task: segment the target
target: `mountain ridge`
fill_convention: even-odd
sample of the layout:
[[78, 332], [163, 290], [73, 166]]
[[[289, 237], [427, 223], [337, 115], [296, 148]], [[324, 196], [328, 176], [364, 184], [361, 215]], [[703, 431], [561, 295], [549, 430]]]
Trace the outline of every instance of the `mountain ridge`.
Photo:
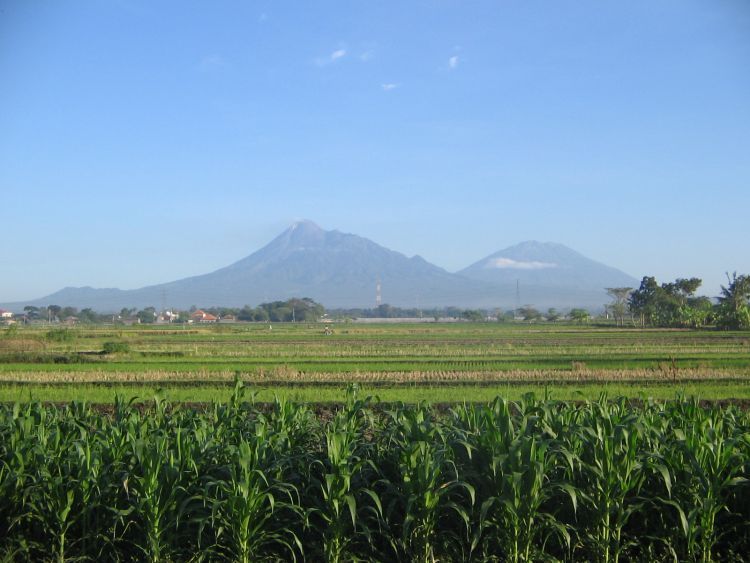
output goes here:
[[592, 260], [561, 244], [526, 241], [491, 254], [458, 272], [452, 273], [416, 255], [410, 257], [360, 236], [335, 230], [324, 230], [311, 220], [297, 221], [260, 249], [226, 266], [207, 273], [131, 290], [69, 286], [42, 298], [2, 305], [7, 308], [29, 305], [43, 306], [52, 303], [68, 306], [89, 307], [101, 311], [116, 311], [123, 307], [168, 306], [182, 308], [193, 306], [239, 306], [295, 297], [310, 297], [330, 308], [345, 307], [371, 307], [376, 305], [376, 285], [382, 286], [382, 302], [404, 307], [511, 307], [516, 306], [518, 285], [523, 284], [522, 301], [540, 307], [602, 306], [607, 300], [604, 287], [634, 284], [636, 280], [623, 272]]

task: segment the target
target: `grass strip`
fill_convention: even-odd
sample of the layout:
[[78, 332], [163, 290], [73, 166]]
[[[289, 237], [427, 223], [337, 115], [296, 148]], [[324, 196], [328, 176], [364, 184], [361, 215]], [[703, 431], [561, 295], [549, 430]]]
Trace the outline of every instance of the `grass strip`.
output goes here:
[[[561, 400], [595, 399], [601, 395], [667, 400], [682, 396], [711, 400], [734, 399], [750, 399], [750, 382], [709, 381], [705, 382], [657, 383], [576, 383], [566, 385], [534, 384], [498, 384], [486, 386], [466, 385], [426, 385], [379, 387], [362, 386], [362, 394], [370, 394], [385, 402], [415, 403], [422, 401], [437, 403], [487, 402], [498, 396], [511, 400], [517, 400], [530, 391], [542, 398], [546, 393], [550, 398]], [[6, 403], [35, 401], [50, 402], [67, 402], [75, 400], [97, 403], [112, 403], [117, 395], [127, 398], [136, 397], [140, 400], [150, 400], [158, 393], [170, 401], [179, 402], [196, 402], [227, 401], [231, 396], [233, 388], [223, 385], [184, 386], [128, 385], [113, 387], [91, 384], [70, 384], [63, 386], [42, 384], [38, 385], [0, 385], [0, 402]], [[264, 385], [250, 386], [258, 401], [271, 401], [275, 396], [305, 403], [345, 403], [347, 384], [333, 386], [274, 386]]]

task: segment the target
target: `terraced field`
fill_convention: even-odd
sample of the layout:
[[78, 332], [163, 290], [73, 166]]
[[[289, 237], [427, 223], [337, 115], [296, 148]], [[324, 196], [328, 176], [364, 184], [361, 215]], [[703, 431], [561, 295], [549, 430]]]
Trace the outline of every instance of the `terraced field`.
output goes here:
[[682, 392], [712, 399], [750, 399], [750, 333], [744, 332], [620, 329], [603, 327], [485, 323], [363, 324], [336, 324], [329, 336], [320, 324], [244, 324], [198, 327], [86, 327], [67, 329], [33, 327], [0, 333], [0, 401], [35, 399], [61, 401], [84, 398], [98, 402], [111, 402], [116, 394], [147, 397], [161, 387], [170, 399], [182, 401], [222, 400], [228, 397], [236, 377], [248, 382], [263, 400], [285, 395], [303, 401], [337, 401], [343, 398], [346, 384], [356, 382], [385, 400], [486, 401], [499, 394], [513, 398], [532, 389], [562, 399], [609, 394], [671, 398]]

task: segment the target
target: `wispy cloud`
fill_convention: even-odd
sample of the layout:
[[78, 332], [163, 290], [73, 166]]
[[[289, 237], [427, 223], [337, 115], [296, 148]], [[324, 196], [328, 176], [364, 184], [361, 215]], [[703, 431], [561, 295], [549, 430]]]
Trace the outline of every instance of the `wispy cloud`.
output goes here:
[[333, 51], [328, 56], [320, 57], [316, 58], [314, 62], [318, 66], [324, 66], [335, 62], [343, 58], [347, 55], [347, 50], [344, 48], [340, 48]]
[[227, 68], [229, 66], [227, 62], [223, 57], [216, 55], [208, 55], [201, 58], [197, 65], [198, 70], [203, 72], [207, 72], [219, 70]]
[[449, 69], [453, 70], [457, 68], [459, 64], [459, 57], [456, 55], [452, 56], [448, 59], [448, 65]]
[[368, 62], [374, 58], [375, 54], [374, 50], [370, 49], [363, 52], [359, 55], [359, 59], [363, 62]]
[[527, 270], [534, 270], [556, 268], [558, 264], [538, 261], [518, 261], [508, 258], [497, 258], [488, 260], [485, 264], [484, 267], [488, 269], [504, 269]]
[[385, 92], [390, 91], [395, 89], [399, 87], [399, 85], [395, 83], [382, 83], [381, 86], [382, 90], [387, 91]]

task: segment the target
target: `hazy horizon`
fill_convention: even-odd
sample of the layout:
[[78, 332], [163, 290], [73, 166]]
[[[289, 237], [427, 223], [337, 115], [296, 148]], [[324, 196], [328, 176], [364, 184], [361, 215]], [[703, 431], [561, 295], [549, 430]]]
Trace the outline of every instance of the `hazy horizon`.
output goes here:
[[550, 3], [427, 1], [416, 4], [324, 2], [303, 5], [268, 1], [191, 5], [180, 2], [44, 3], [0, 0], [0, 188], [5, 234], [1, 250], [0, 303], [36, 299], [68, 286], [138, 288], [214, 271], [257, 251], [297, 219], [311, 219], [325, 229], [357, 234], [409, 256], [417, 254], [452, 273], [503, 248], [528, 240], [556, 242], [638, 278], [653, 274], [660, 282], [695, 276], [705, 280], [699, 293], [716, 296], [727, 272], [750, 273], [747, 211], [750, 207], [750, 4], [739, 0], [705, 4], [696, 0], [607, 4], [591, 1]]

